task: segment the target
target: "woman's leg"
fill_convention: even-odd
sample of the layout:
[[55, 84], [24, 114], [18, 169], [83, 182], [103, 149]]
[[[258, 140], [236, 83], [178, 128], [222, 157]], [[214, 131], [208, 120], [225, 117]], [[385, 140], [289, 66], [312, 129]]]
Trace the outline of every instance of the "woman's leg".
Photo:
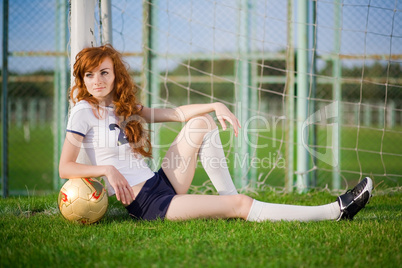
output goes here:
[[234, 184], [227, 165], [226, 157], [224, 153], [222, 144], [219, 133], [218, 126], [205, 135], [201, 147], [200, 147], [198, 155], [203, 167], [215, 188], [220, 195], [234, 195], [238, 194], [237, 190]]
[[241, 218], [246, 220], [253, 202], [253, 199], [244, 195], [239, 194], [237, 195], [176, 195], [172, 200], [166, 214], [166, 219], [171, 220], [184, 220], [202, 218]]
[[294, 220], [301, 221], [338, 220], [343, 219], [347, 219], [351, 220], [370, 200], [373, 187], [373, 182], [368, 176], [362, 180], [351, 190], [349, 190], [344, 194], [338, 197], [336, 202], [319, 206], [301, 206], [278, 204], [271, 204], [254, 200], [248, 216], [246, 220], [253, 221], [263, 221], [267, 220], [274, 221], [281, 221], [279, 220], [292, 221]]
[[371, 178], [367, 177], [362, 180], [352, 189], [347, 191], [345, 194], [338, 196], [337, 201], [329, 204], [318, 206], [303, 206], [280, 204], [274, 204], [258, 201], [244, 195], [212, 196], [205, 196], [183, 195], [173, 198], [167, 214], [167, 219], [180, 219], [203, 218], [232, 218], [236, 217], [245, 219], [249, 221], [311, 221], [343, 219], [352, 220], [357, 213], [366, 206], [372, 196], [373, 184]]
[[310, 221], [333, 220], [339, 218], [341, 212], [340, 207], [338, 202], [334, 202], [329, 204], [317, 206], [301, 206], [297, 205], [277, 204], [263, 202], [254, 200], [247, 218], [248, 221], [257, 221], [257, 222], [269, 220], [270, 221]]
[[301, 206], [281, 204], [275, 204], [258, 201], [244, 195], [239, 194], [237, 195], [228, 195], [224, 196], [210, 195], [176, 195], [172, 200], [166, 214], [166, 219], [171, 220], [184, 220], [202, 218], [239, 218], [250, 221], [309, 221], [334, 220], [338, 218], [341, 211], [338, 202], [336, 202], [320, 206]]
[[165, 157], [162, 163], [162, 167], [169, 180], [178, 194], [186, 194], [192, 182], [197, 162], [197, 157], [199, 156], [202, 164], [209, 178], [217, 190], [220, 195], [233, 195], [238, 194], [233, 182], [226, 164], [226, 160], [219, 135], [218, 129], [213, 119], [210, 115], [206, 115], [190, 119], [176, 138], [167, 152]]
[[303, 206], [280, 204], [275, 204], [257, 201], [247, 196], [239, 194], [239, 195], [214, 196], [208, 195], [176, 195], [171, 202], [166, 215], [166, 219], [175, 220], [181, 220], [199, 218], [241, 218], [250, 221], [310, 221], [352, 219], [369, 201], [372, 194], [373, 184], [371, 178], [367, 177], [356, 185], [353, 189], [338, 197], [336, 202], [331, 203], [319, 206]]
[[186, 195], [191, 184], [194, 175], [199, 149], [203, 142], [205, 135], [215, 129], [216, 125], [211, 116], [205, 115], [189, 120], [169, 149], [162, 163], [162, 167], [178, 195], [174, 197], [169, 207], [166, 218], [171, 219], [214, 218], [230, 218], [237, 217], [253, 221], [262, 221], [269, 220], [273, 221], [282, 220], [296, 220], [301, 221], [322, 220], [337, 219], [341, 212], [339, 202], [336, 202], [321, 206], [298, 206], [278, 204], [272, 204], [258, 201], [244, 195], [222, 196], [214, 196]]
[[213, 129], [216, 125], [211, 116], [206, 115], [191, 119], [187, 122], [174, 141], [168, 150], [162, 162], [162, 168], [177, 194], [186, 194], [192, 182], [197, 164], [197, 155], [205, 134]]

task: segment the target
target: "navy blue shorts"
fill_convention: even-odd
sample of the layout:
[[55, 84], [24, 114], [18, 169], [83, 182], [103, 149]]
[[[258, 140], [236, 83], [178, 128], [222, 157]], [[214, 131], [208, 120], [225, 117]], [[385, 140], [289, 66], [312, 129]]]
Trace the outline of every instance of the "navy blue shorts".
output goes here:
[[135, 219], [148, 220], [164, 219], [168, 208], [170, 204], [172, 199], [176, 194], [174, 189], [161, 167], [158, 172], [155, 172], [155, 174], [152, 178], [148, 179], [133, 202], [126, 207], [130, 216]]

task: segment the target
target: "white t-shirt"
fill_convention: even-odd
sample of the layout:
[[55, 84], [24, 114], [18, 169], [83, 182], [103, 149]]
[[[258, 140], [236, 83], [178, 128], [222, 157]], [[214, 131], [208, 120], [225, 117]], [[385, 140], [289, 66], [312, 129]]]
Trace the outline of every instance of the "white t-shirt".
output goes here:
[[[118, 123], [118, 119], [114, 113], [113, 107], [106, 107], [100, 108], [100, 112], [101, 116], [96, 117], [94, 113], [98, 114], [87, 101], [80, 101], [72, 108], [67, 126], [67, 131], [80, 135], [84, 137], [82, 145], [86, 152], [90, 160], [93, 165], [114, 165], [127, 180], [131, 187], [145, 181], [154, 176], [154, 172], [148, 166], [141, 154], [135, 154], [128, 143], [125, 136]], [[104, 177], [109, 196], [115, 194], [115, 190], [111, 186], [106, 177]]]

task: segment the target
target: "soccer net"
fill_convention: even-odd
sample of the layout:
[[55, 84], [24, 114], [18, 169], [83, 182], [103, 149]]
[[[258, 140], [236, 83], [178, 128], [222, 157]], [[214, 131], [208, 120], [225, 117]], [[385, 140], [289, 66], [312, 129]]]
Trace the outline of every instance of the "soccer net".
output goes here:
[[[94, 11], [89, 16], [94, 18], [93, 41], [96, 46], [107, 40], [124, 55], [136, 82], [141, 88], [141, 97], [144, 104], [154, 107], [170, 107], [194, 103], [222, 102], [235, 112], [242, 124], [241, 135], [236, 139], [231, 131], [220, 131], [229, 167], [238, 188], [246, 191], [263, 189], [267, 187], [280, 187], [287, 191], [315, 188], [344, 189], [366, 176], [371, 176], [377, 185], [388, 187], [399, 186], [401, 182], [402, 142], [402, 81], [400, 77], [402, 65], [402, 3], [395, 1], [361, 1], [357, 4], [349, 1], [215, 0], [169, 0], [137, 1], [124, 0], [111, 2], [111, 13], [104, 15], [101, 1], [95, 1]], [[152, 133], [155, 155], [150, 164], [156, 168], [160, 166], [162, 156], [183, 125], [170, 123], [153, 126]], [[194, 191], [213, 191], [202, 168], [197, 168]], [[112, 36], [106, 37], [101, 34], [111, 24]]]

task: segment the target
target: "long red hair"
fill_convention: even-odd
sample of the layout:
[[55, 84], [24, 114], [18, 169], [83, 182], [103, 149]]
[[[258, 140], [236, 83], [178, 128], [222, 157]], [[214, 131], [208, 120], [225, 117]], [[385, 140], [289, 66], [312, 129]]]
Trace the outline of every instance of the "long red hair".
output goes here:
[[115, 114], [120, 118], [120, 126], [124, 129], [127, 140], [135, 153], [138, 153], [146, 157], [152, 157], [152, 147], [149, 138], [148, 132], [143, 126], [143, 119], [139, 116], [142, 106], [137, 100], [136, 95], [138, 89], [130, 75], [120, 53], [114, 49], [110, 44], [105, 46], [86, 48], [81, 51], [77, 54], [73, 72], [75, 79], [75, 83], [70, 92], [70, 97], [74, 104], [82, 100], [86, 100], [88, 102], [99, 111], [99, 101], [91, 95], [86, 88], [84, 81], [85, 73], [94, 69], [100, 65], [107, 57], [113, 61], [115, 80], [114, 79], [113, 100]]

